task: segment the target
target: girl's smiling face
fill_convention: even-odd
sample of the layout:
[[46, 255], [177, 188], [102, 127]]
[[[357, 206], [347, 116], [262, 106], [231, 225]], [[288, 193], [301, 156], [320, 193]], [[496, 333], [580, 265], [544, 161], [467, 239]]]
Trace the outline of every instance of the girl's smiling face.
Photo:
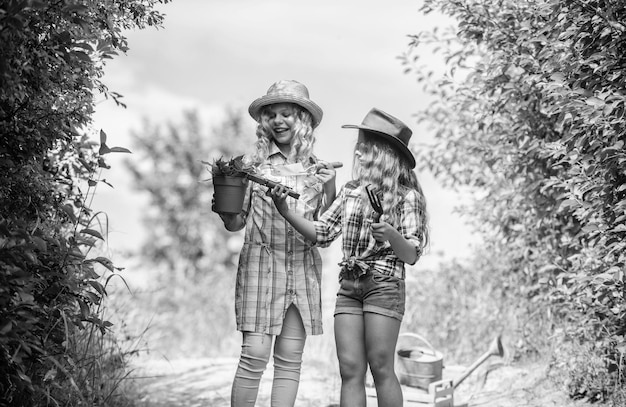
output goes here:
[[266, 110], [268, 117], [268, 123], [272, 131], [273, 136], [276, 143], [279, 147], [284, 146], [289, 146], [294, 136], [294, 132], [293, 128], [296, 118], [296, 113], [294, 108], [290, 104], [284, 103], [269, 105]]

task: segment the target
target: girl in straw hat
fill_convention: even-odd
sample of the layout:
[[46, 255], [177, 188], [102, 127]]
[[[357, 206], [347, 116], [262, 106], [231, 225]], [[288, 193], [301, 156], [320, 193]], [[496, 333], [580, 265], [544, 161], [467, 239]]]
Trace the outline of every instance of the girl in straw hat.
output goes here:
[[[271, 401], [273, 407], [294, 405], [299, 382], [302, 356], [306, 335], [322, 334], [321, 287], [321, 257], [311, 241], [307, 240], [280, 216], [265, 187], [255, 183], [249, 183], [241, 214], [219, 214], [227, 230], [236, 231], [245, 228], [244, 243], [240, 256], [236, 281], [235, 305], [237, 329], [242, 332], [243, 340], [240, 358], [233, 383], [231, 397], [231, 406], [253, 406], [256, 401], [260, 379], [266, 367], [273, 345], [274, 359], [274, 374]], [[299, 200], [291, 199], [283, 204], [305, 219], [315, 220], [335, 198], [335, 172], [332, 165], [318, 161], [313, 152], [314, 130], [320, 123], [323, 113], [320, 107], [310, 99], [307, 88], [299, 82], [282, 80], [273, 84], [265, 95], [253, 101], [249, 108], [250, 115], [258, 122], [255, 151], [246, 158], [247, 164], [252, 164], [266, 177], [300, 193]]]
[[426, 208], [424, 195], [414, 171], [415, 160], [408, 146], [412, 131], [398, 119], [374, 107], [366, 116], [361, 125], [345, 125], [344, 128], [359, 129], [353, 168], [353, 180], [344, 185], [337, 198], [319, 220], [311, 221], [300, 216], [290, 208], [286, 201], [285, 189], [279, 186], [272, 190], [273, 199], [280, 213], [307, 239], [322, 247], [328, 245], [343, 233], [342, 245], [343, 259], [339, 276], [340, 286], [337, 296], [335, 311], [335, 341], [342, 380], [341, 395], [341, 406], [362, 406], [366, 405], [365, 376], [369, 364], [376, 387], [378, 405], [387, 407], [402, 406], [403, 402], [401, 388], [394, 369], [395, 350], [405, 306], [405, 263], [414, 264], [419, 258], [428, 240]]

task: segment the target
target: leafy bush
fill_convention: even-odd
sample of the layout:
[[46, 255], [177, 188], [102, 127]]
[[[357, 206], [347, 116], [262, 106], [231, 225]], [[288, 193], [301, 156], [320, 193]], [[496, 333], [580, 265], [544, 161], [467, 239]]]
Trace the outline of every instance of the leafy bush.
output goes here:
[[[425, 166], [451, 186], [475, 190], [475, 204], [465, 208], [497, 250], [492, 256], [509, 259], [504, 268], [497, 268], [498, 279], [511, 281], [506, 290], [519, 299], [527, 310], [547, 308], [556, 339], [564, 343], [594, 345], [588, 348], [571, 346], [576, 352], [592, 351], [606, 373], [603, 380], [590, 382], [595, 375], [585, 371], [585, 364], [569, 372], [581, 395], [608, 395], [624, 385], [624, 360], [626, 353], [625, 251], [626, 223], [626, 130], [624, 124], [626, 71], [626, 4], [620, 1], [572, 0], [495, 1], [463, 0], [425, 0], [423, 11], [438, 10], [456, 19], [457, 31], [424, 33], [413, 36], [410, 50], [403, 56], [406, 65], [438, 100], [419, 116], [435, 130], [436, 144], [420, 155]], [[444, 53], [447, 69], [441, 78], [419, 66], [418, 46], [437, 46]], [[538, 351], [556, 348], [553, 343]]]
[[98, 342], [94, 334], [103, 335], [110, 327], [110, 323], [101, 319], [98, 309], [106, 292], [106, 273], [118, 271], [109, 259], [92, 253], [98, 241], [104, 240], [104, 231], [96, 226], [103, 216], [90, 211], [89, 200], [99, 182], [99, 172], [108, 167], [104, 159], [106, 153], [128, 150], [106, 146], [106, 135], [102, 131], [99, 151], [98, 143], [88, 138], [95, 90], [119, 102], [119, 95], [109, 91], [100, 81], [104, 61], [127, 48], [121, 29], [159, 24], [163, 17], [151, 9], [157, 2], [152, 0], [87, 2], [62, 1], [10, 0], [0, 3], [0, 354], [0, 397], [15, 406], [28, 406], [44, 404], [99, 404], [105, 401], [93, 369], [112, 359], [104, 355], [86, 356]]

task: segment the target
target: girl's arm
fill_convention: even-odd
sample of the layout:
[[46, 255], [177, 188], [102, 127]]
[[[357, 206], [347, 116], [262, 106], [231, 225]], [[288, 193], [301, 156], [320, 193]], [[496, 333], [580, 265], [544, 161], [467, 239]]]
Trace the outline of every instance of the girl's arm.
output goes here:
[[335, 181], [336, 177], [336, 171], [331, 163], [321, 163], [321, 162], [317, 164], [320, 168], [317, 170], [316, 175], [319, 180], [323, 183], [323, 206], [321, 207], [320, 214], [324, 212], [332, 204], [336, 197], [336, 185]]
[[380, 222], [371, 224], [372, 235], [379, 242], [389, 241], [391, 247], [397, 257], [404, 262], [412, 265], [416, 263], [418, 259], [418, 252], [413, 243], [401, 235], [399, 231], [389, 224], [385, 222]]
[[426, 226], [422, 221], [425, 217], [421, 215], [425, 212], [425, 202], [423, 196], [415, 190], [406, 195], [401, 210], [401, 224], [399, 230], [385, 222], [381, 222], [372, 224], [372, 232], [375, 239], [382, 242], [389, 241], [392, 249], [399, 259], [411, 265], [416, 263], [422, 253], [423, 247], [422, 243]]
[[316, 241], [316, 231], [313, 222], [289, 210], [286, 200], [287, 194], [287, 188], [281, 185], [279, 185], [268, 191], [268, 193], [272, 198], [280, 214], [301, 234], [308, 240], [314, 242]]
[[332, 181], [326, 182], [324, 185], [324, 204], [321, 209], [320, 214], [327, 210], [336, 198], [336, 191], [335, 178], [333, 177]]

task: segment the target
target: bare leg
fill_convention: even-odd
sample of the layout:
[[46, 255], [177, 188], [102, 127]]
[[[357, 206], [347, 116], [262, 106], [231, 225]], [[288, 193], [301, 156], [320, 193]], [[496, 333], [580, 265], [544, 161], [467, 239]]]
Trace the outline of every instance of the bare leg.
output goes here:
[[403, 403], [403, 398], [400, 384], [394, 370], [395, 351], [401, 322], [396, 319], [378, 314], [367, 312], [364, 315], [365, 341], [367, 352], [367, 358], [375, 384], [378, 402], [378, 407], [402, 407]]
[[334, 318], [335, 339], [340, 371], [342, 382], [340, 400], [340, 406], [345, 407], [364, 407], [366, 404], [365, 381], [365, 377], [367, 369], [367, 361], [365, 349], [364, 335], [364, 323], [362, 315], [338, 314]]

